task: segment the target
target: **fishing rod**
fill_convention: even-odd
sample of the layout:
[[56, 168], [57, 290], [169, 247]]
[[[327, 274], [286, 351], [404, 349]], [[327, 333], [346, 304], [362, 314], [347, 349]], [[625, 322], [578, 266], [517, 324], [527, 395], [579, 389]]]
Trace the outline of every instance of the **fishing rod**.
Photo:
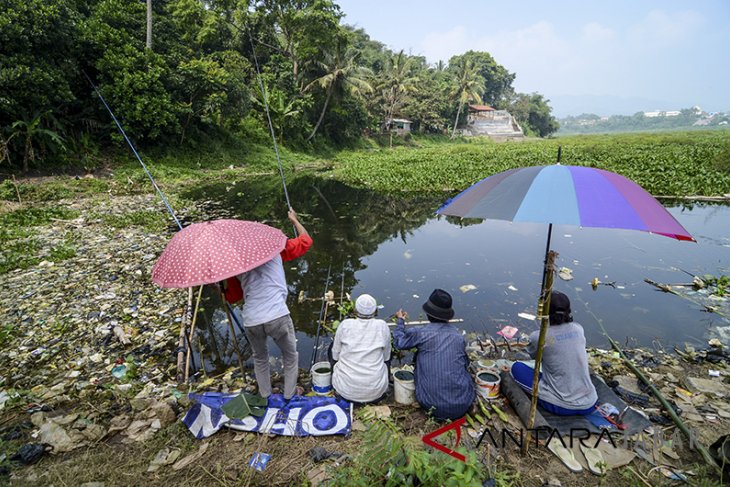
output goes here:
[[[325, 313], [327, 302], [326, 298], [323, 298], [321, 307], [319, 317], [316, 335], [315, 344], [313, 349], [311, 361], [310, 365], [310, 369], [312, 368], [315, 362], [316, 357], [316, 353], [318, 349], [321, 327], [323, 322], [326, 318]], [[329, 285], [331, 269], [332, 265], [330, 261], [325, 287], [324, 296], [327, 294]]]
[[[138, 152], [127, 135], [119, 121], [99, 90], [85, 71], [82, 72], [90, 84], [109, 113], [115, 124], [145, 172], [179, 229], [182, 230], [183, 226], [177, 217], [172, 207], [152, 176], [148, 168], [141, 158]], [[230, 304], [226, 302], [226, 305], [234, 321], [242, 331], [242, 327]], [[190, 346], [190, 340], [188, 337], [188, 346]], [[244, 333], [244, 339], [247, 339]]]
[[340, 297], [339, 314], [339, 318], [341, 321], [343, 316], [344, 296], [344, 291], [345, 269], [345, 263], [344, 260], [342, 265], [341, 280], [341, 288]]
[[175, 222], [181, 230], [183, 228], [174, 211], [155, 181], [144, 162], [142, 160], [137, 151], [111, 109], [97, 87], [85, 71], [82, 72], [97, 94], [104, 105], [110, 114], [117, 127], [139, 162], [164, 203]]
[[[291, 206], [284, 173], [279, 152], [269, 108], [266, 90], [261, 77], [260, 69], [252, 36], [249, 28], [247, 26], [245, 30], [246, 30], [251, 48], [253, 57], [257, 80], [261, 94], [268, 123], [270, 134], [271, 135], [284, 192], [285, 197], [288, 209], [291, 209]], [[234, 23], [229, 21], [229, 23], [238, 29], [238, 28]], [[294, 230], [295, 235], [297, 235], [296, 228]]]

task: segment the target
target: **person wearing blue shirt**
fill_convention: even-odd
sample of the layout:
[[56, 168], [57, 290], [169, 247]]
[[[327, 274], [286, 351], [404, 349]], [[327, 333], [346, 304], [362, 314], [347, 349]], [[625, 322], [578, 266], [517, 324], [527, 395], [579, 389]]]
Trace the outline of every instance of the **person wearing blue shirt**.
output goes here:
[[469, 362], [465, 349], [466, 343], [460, 331], [448, 322], [454, 315], [451, 295], [442, 289], [435, 289], [423, 306], [430, 323], [424, 326], [405, 328], [406, 313], [400, 310], [396, 313], [397, 325], [393, 333], [395, 347], [399, 349], [416, 349], [415, 383], [416, 387], [416, 398], [419, 404], [435, 418], [440, 420], [461, 418], [466, 414], [475, 399], [475, 389], [473, 380], [467, 369]]

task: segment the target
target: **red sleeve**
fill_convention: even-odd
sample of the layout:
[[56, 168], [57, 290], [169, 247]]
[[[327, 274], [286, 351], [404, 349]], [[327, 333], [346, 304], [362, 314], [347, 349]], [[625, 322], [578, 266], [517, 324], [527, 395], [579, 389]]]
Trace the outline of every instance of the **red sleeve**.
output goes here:
[[281, 253], [282, 261], [290, 261], [300, 257], [305, 254], [312, 245], [313, 241], [309, 235], [305, 234], [302, 234], [295, 238], [287, 240], [285, 248]]

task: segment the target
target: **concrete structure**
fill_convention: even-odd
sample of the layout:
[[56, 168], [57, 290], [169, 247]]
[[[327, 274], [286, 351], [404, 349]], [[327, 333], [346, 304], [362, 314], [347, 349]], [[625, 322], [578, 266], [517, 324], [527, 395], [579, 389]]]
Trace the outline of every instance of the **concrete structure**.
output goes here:
[[503, 139], [522, 138], [524, 135], [520, 126], [508, 111], [504, 110], [498, 110], [486, 105], [469, 105], [468, 109], [467, 124], [462, 130], [462, 134], [466, 136], [474, 136], [485, 135], [497, 139]]
[[411, 132], [411, 126], [413, 122], [409, 120], [403, 119], [392, 119], [387, 122], [387, 126], [389, 130], [395, 132], [398, 136], [403, 136]]

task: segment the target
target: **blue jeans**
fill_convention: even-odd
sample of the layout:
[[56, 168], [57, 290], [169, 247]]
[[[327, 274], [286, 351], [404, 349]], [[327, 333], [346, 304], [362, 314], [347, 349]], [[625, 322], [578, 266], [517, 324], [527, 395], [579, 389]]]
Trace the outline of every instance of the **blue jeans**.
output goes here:
[[[521, 362], [516, 362], [512, 365], [510, 373], [512, 377], [530, 396], [532, 392], [532, 384], [534, 376], [534, 369], [531, 367]], [[562, 416], [575, 415], [586, 415], [595, 411], [595, 405], [585, 409], [568, 409], [551, 403], [540, 398], [538, 393], [538, 404], [545, 410], [553, 414]], [[542, 372], [540, 372], [540, 378], [542, 378]]]

